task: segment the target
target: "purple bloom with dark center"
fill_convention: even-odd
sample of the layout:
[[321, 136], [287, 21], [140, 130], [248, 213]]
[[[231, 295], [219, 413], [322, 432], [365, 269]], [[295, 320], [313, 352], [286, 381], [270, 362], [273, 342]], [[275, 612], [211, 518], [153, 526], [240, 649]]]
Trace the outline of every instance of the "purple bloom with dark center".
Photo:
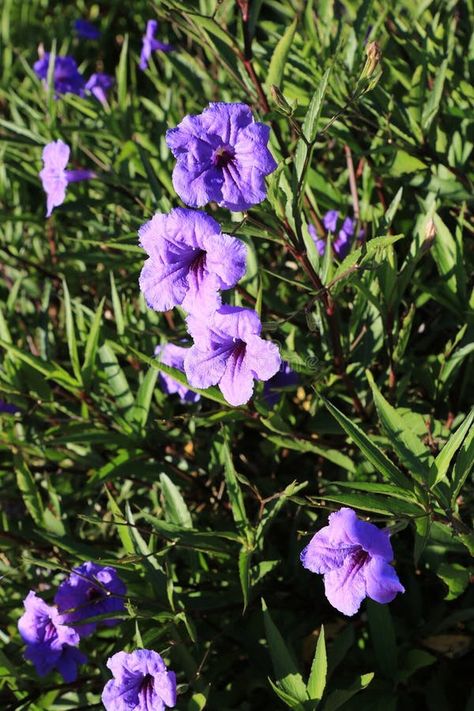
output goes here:
[[[67, 55], [63, 56], [58, 55], [55, 59], [53, 78], [54, 91], [58, 94], [72, 93], [80, 96], [84, 96], [84, 90], [85, 80], [78, 70], [76, 62], [73, 57]], [[34, 65], [34, 70], [39, 78], [44, 81], [47, 81], [50, 57], [50, 53], [45, 53]]]
[[113, 76], [103, 73], [93, 73], [85, 85], [85, 90], [89, 92], [99, 101], [103, 104], [107, 104], [107, 92], [113, 87], [115, 80]]
[[176, 128], [167, 130], [166, 141], [177, 161], [173, 174], [173, 186], [182, 200], [190, 206], [199, 207], [213, 201], [230, 210], [237, 211], [245, 210], [263, 201], [266, 197], [265, 177], [276, 169], [277, 164], [267, 147], [270, 131], [269, 127], [254, 120], [249, 106], [238, 103], [212, 103], [199, 115], [187, 115]]
[[95, 25], [88, 21], [83, 19], [77, 19], [74, 23], [74, 29], [77, 35], [84, 39], [97, 40], [101, 37], [101, 32]]
[[[179, 346], [171, 343], [168, 343], [162, 346], [157, 346], [155, 350], [155, 355], [159, 357], [160, 362], [164, 364], [177, 369], [184, 373], [184, 360], [189, 348]], [[200, 399], [200, 395], [192, 391], [169, 375], [165, 373], [159, 372], [159, 378], [162, 389], [168, 394], [178, 394], [182, 403], [197, 403]]]
[[70, 150], [69, 146], [60, 140], [49, 143], [42, 151], [43, 167], [39, 174], [42, 182], [43, 188], [47, 196], [47, 208], [46, 217], [50, 216], [54, 208], [61, 205], [65, 199], [67, 186], [71, 182], [75, 182], [95, 178], [95, 172], [88, 170], [66, 170], [66, 166], [69, 160]]
[[243, 405], [252, 397], [255, 379], [265, 381], [270, 379], [279, 370], [281, 359], [278, 348], [275, 344], [260, 337], [262, 327], [257, 312], [248, 309], [223, 305], [210, 319], [203, 319], [193, 315], [187, 318], [188, 330], [194, 340], [194, 344], [185, 357], [184, 366], [189, 383], [197, 388], [207, 388], [214, 385], [218, 385], [226, 401], [233, 406]]
[[390, 564], [394, 557], [388, 531], [379, 529], [375, 525], [359, 520], [355, 512], [349, 508], [342, 508], [329, 516], [329, 525], [323, 528], [315, 534], [300, 556], [303, 566], [312, 572], [324, 575], [325, 594], [331, 605], [344, 614], [351, 616], [357, 612], [363, 599], [368, 597], [380, 603], [390, 603], [399, 592], [405, 592], [394, 569]]
[[211, 217], [203, 213], [185, 208], [175, 208], [168, 214], [158, 213], [139, 229], [139, 242], [149, 256], [140, 274], [139, 284], [149, 307], [158, 311], [168, 310], [179, 304], [188, 312], [213, 313], [221, 303], [219, 291], [231, 288], [242, 278], [246, 269], [246, 245], [238, 239], [222, 233], [219, 224]]
[[142, 71], [146, 70], [151, 56], [154, 51], [170, 52], [174, 50], [174, 46], [162, 42], [154, 38], [158, 28], [158, 22], [155, 20], [148, 20], [146, 28], [146, 32], [143, 38], [139, 66]]
[[99, 623], [86, 621], [95, 616], [109, 614], [111, 619], [105, 619], [100, 622], [107, 626], [114, 626], [120, 621], [112, 616], [116, 613], [125, 611], [125, 607], [123, 597], [126, 593], [126, 587], [114, 568], [108, 566], [104, 567], [90, 561], [82, 564], [74, 569], [68, 578], [60, 584], [55, 596], [55, 602], [64, 622], [73, 626], [81, 637], [90, 635]]
[[120, 651], [108, 659], [107, 666], [111, 671], [114, 678], [105, 685], [102, 695], [102, 701], [107, 711], [163, 711], [167, 708], [173, 708], [176, 703], [176, 676], [174, 672], [168, 670], [161, 656], [152, 650], [138, 649], [131, 653]]
[[263, 397], [268, 407], [273, 408], [281, 398], [282, 390], [296, 386], [299, 381], [298, 375], [293, 371], [288, 362], [282, 361], [279, 369], [277, 373], [265, 383], [263, 391]]
[[26, 643], [25, 658], [33, 663], [39, 676], [45, 676], [55, 668], [60, 672], [66, 682], [73, 682], [77, 677], [77, 666], [86, 662], [88, 658], [76, 648], [80, 640], [78, 632], [65, 624], [56, 607], [48, 605], [31, 590], [24, 601], [25, 612], [18, 622], [18, 627], [21, 637]]

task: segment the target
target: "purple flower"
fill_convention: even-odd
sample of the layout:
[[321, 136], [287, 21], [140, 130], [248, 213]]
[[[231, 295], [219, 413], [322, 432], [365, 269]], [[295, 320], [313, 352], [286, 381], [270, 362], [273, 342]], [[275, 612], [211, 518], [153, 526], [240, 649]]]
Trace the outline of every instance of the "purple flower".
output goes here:
[[102, 701], [107, 711], [162, 711], [166, 708], [173, 708], [176, 703], [176, 677], [174, 672], [168, 670], [161, 656], [152, 650], [138, 649], [131, 653], [120, 651], [108, 659], [107, 666], [112, 672], [114, 678], [105, 685], [102, 695]]
[[12, 404], [6, 402], [0, 399], [0, 414], [14, 414], [20, 411], [18, 407]]
[[[339, 259], [343, 259], [348, 253], [355, 230], [355, 222], [351, 217], [346, 217], [340, 229], [339, 229], [337, 238], [332, 243], [332, 247], [336, 255]], [[323, 216], [323, 223], [326, 230], [333, 233], [337, 232], [337, 225], [339, 217], [339, 212], [335, 210], [330, 210]], [[326, 245], [326, 241], [319, 236], [313, 224], [308, 224], [308, 230], [318, 250], [320, 256], [324, 256]], [[361, 229], [357, 239], [363, 239], [365, 232]]]
[[405, 592], [394, 569], [390, 564], [394, 557], [388, 531], [379, 529], [375, 525], [359, 520], [355, 512], [349, 508], [343, 508], [329, 516], [329, 524], [315, 534], [300, 556], [303, 566], [312, 572], [324, 574], [325, 594], [331, 605], [346, 615], [354, 615], [358, 610], [363, 599], [368, 597], [380, 603], [390, 603], [399, 592]]
[[[67, 579], [60, 584], [55, 596], [55, 602], [64, 622], [74, 626], [81, 637], [89, 635], [96, 630], [97, 622], [86, 622], [90, 618], [100, 615], [111, 614], [124, 611], [125, 607], [123, 597], [126, 593], [126, 587], [114, 568], [108, 566], [104, 567], [89, 561], [75, 568]], [[119, 623], [118, 619], [111, 618], [101, 621], [104, 625], [113, 626]]]
[[65, 169], [69, 159], [70, 151], [69, 146], [60, 140], [47, 144], [43, 150], [42, 157], [44, 166], [39, 175], [41, 179], [44, 190], [47, 196], [47, 209], [46, 216], [49, 217], [55, 207], [59, 206], [64, 202], [68, 183], [94, 178], [95, 174], [91, 171], [87, 170], [76, 170], [68, 171]]
[[139, 66], [142, 71], [146, 70], [152, 53], [155, 51], [170, 52], [175, 49], [172, 45], [160, 42], [159, 40], [155, 39], [155, 35], [158, 28], [158, 22], [155, 20], [148, 20], [146, 28], [146, 32], [143, 38]]
[[[155, 350], [155, 355], [159, 357], [160, 362], [164, 364], [184, 372], [184, 360], [189, 348], [179, 346], [171, 343], [168, 343], [162, 346], [157, 346]], [[200, 399], [200, 395], [192, 391], [169, 375], [160, 372], [159, 378], [162, 389], [169, 394], [178, 394], [182, 403], [197, 403]]]
[[74, 23], [74, 29], [77, 35], [84, 39], [97, 40], [100, 38], [101, 34], [100, 30], [93, 24], [86, 20], [81, 19], [77, 19]]
[[199, 208], [212, 200], [230, 210], [237, 211], [244, 210], [263, 201], [266, 197], [265, 176], [273, 172], [277, 165], [267, 146], [270, 130], [268, 126], [254, 121], [250, 108], [246, 104], [234, 103], [212, 103], [199, 115], [187, 115], [176, 128], [166, 131], [166, 141], [177, 161], [173, 174], [173, 185], [177, 193], [186, 204]]
[[55, 668], [60, 672], [66, 682], [76, 681], [77, 673], [77, 665], [85, 663], [88, 659], [76, 648], [80, 640], [78, 633], [72, 628], [66, 625], [55, 607], [48, 605], [31, 590], [24, 601], [25, 612], [18, 622], [18, 628], [21, 636], [27, 645], [24, 657], [33, 663], [39, 676], [45, 676]]
[[256, 312], [241, 307], [222, 306], [210, 319], [203, 319], [192, 315], [187, 318], [188, 329], [194, 340], [194, 344], [185, 356], [184, 367], [189, 383], [195, 387], [207, 388], [213, 385], [218, 385], [227, 402], [234, 406], [244, 405], [253, 395], [254, 379], [267, 381], [279, 370], [281, 362], [278, 347], [274, 344], [260, 338], [261, 322]]
[[149, 307], [159, 311], [168, 310], [179, 304], [189, 312], [212, 313], [221, 303], [219, 289], [229, 289], [241, 279], [246, 270], [246, 245], [238, 239], [221, 233], [219, 224], [212, 218], [203, 213], [185, 208], [175, 208], [168, 214], [158, 213], [139, 229], [140, 244], [149, 256], [140, 274], [139, 284]]
[[[84, 86], [85, 82], [83, 77], [78, 70], [76, 61], [70, 56], [62, 56], [58, 55], [55, 59], [53, 78], [53, 83], [54, 89], [57, 94], [72, 93], [80, 96], [84, 96]], [[48, 73], [50, 57], [50, 53], [45, 53], [34, 65], [34, 70], [39, 78], [46, 82]]]
[[339, 212], [335, 210], [330, 210], [324, 215], [323, 219], [323, 223], [326, 230], [331, 232], [335, 232], [339, 215]]
[[281, 395], [281, 389], [284, 389], [296, 386], [299, 381], [298, 375], [293, 371], [288, 362], [282, 361], [279, 369], [277, 373], [265, 383], [263, 391], [263, 397], [268, 407], [272, 408], [279, 402]]
[[85, 85], [85, 90], [90, 92], [95, 98], [103, 104], [107, 104], [107, 92], [111, 89], [115, 82], [115, 78], [110, 75], [103, 73], [93, 73]]

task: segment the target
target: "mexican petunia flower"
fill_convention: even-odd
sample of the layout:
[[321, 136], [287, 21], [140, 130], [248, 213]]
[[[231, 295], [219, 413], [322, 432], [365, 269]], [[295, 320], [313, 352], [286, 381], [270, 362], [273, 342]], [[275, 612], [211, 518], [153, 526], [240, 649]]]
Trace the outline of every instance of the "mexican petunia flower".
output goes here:
[[102, 701], [107, 711], [163, 711], [167, 708], [173, 708], [176, 703], [176, 677], [174, 672], [168, 670], [161, 656], [152, 650], [138, 649], [131, 653], [120, 651], [108, 659], [107, 666], [111, 671], [114, 678], [105, 685], [102, 695]]
[[[72, 93], [80, 96], [84, 96], [85, 80], [78, 70], [77, 64], [73, 57], [66, 55], [62, 56], [58, 55], [55, 60], [53, 75], [53, 85], [56, 94]], [[34, 71], [41, 80], [47, 81], [50, 57], [50, 53], [45, 53], [34, 65]]]
[[226, 401], [233, 406], [243, 405], [252, 397], [255, 379], [265, 381], [271, 378], [280, 369], [281, 359], [278, 348], [275, 344], [260, 337], [261, 329], [261, 322], [256, 312], [248, 309], [223, 305], [210, 319], [204, 319], [190, 314], [187, 320], [188, 330], [194, 340], [194, 344], [185, 357], [184, 366], [189, 383], [197, 388], [207, 388], [214, 385], [218, 385]]
[[74, 23], [74, 29], [76, 33], [80, 38], [93, 40], [97, 40], [100, 38], [101, 34], [100, 30], [92, 23], [86, 20], [82, 19], [77, 19]]
[[246, 264], [246, 245], [234, 237], [221, 233], [219, 224], [211, 217], [203, 213], [185, 208], [175, 208], [168, 214], [158, 213], [139, 229], [139, 242], [149, 256], [140, 274], [139, 283], [149, 308], [159, 311], [166, 311], [179, 304], [188, 312], [212, 313], [221, 303], [219, 290], [232, 288], [245, 274]]
[[19, 408], [15, 405], [8, 403], [1, 399], [0, 400], [0, 414], [14, 414], [18, 412], [20, 412]]
[[[170, 343], [161, 346], [157, 346], [155, 350], [155, 354], [163, 364], [170, 366], [184, 372], [184, 359], [189, 349]], [[192, 391], [169, 375], [165, 373], [159, 372], [159, 378], [162, 389], [168, 394], [178, 394], [182, 403], [197, 403], [200, 399], [200, 395]]]
[[298, 375], [292, 369], [288, 362], [282, 361], [279, 369], [277, 373], [265, 383], [263, 391], [263, 397], [268, 407], [272, 408], [280, 401], [282, 390], [295, 387], [299, 381]]
[[169, 52], [173, 51], [175, 49], [172, 45], [164, 43], [154, 38], [158, 28], [158, 22], [155, 20], [148, 20], [146, 28], [146, 32], [143, 38], [139, 66], [142, 71], [146, 70], [152, 53], [156, 51]]
[[26, 643], [25, 658], [33, 663], [39, 676], [44, 676], [56, 668], [64, 678], [65, 682], [73, 682], [77, 677], [77, 666], [86, 662], [88, 658], [76, 648], [80, 640], [78, 632], [65, 624], [56, 607], [48, 605], [31, 590], [24, 601], [25, 612], [18, 622], [18, 627], [21, 637]]
[[75, 568], [67, 579], [60, 584], [55, 596], [55, 602], [64, 622], [75, 627], [74, 628], [81, 637], [89, 635], [96, 630], [97, 622], [87, 622], [92, 618], [99, 615], [110, 615], [110, 619], [105, 619], [100, 622], [107, 626], [114, 626], [120, 621], [112, 616], [116, 613], [124, 611], [125, 607], [123, 597], [126, 593], [126, 587], [114, 568], [109, 566], [104, 567], [95, 563], [88, 561]]
[[39, 174], [42, 182], [43, 188], [47, 196], [47, 208], [46, 217], [50, 216], [54, 208], [61, 205], [65, 199], [67, 186], [71, 182], [75, 182], [95, 178], [95, 172], [88, 170], [66, 170], [66, 166], [69, 160], [70, 150], [69, 146], [59, 139], [46, 145], [42, 152], [43, 168]]
[[[332, 248], [339, 259], [343, 259], [348, 253], [355, 231], [355, 220], [349, 217], [345, 218], [339, 230], [337, 230], [337, 226], [339, 218], [339, 212], [335, 210], [330, 210], [323, 216], [323, 223], [326, 230], [332, 233], [337, 233], [337, 237], [332, 243]], [[314, 241], [320, 255], [323, 256], [326, 248], [326, 240], [321, 238], [318, 234], [314, 225], [310, 224], [308, 226], [309, 232]], [[364, 230], [359, 231], [358, 239], [363, 239], [364, 235]]]
[[349, 508], [342, 508], [329, 516], [329, 524], [316, 533], [301, 554], [300, 558], [303, 566], [312, 572], [323, 574], [326, 596], [331, 605], [344, 614], [351, 616], [357, 612], [363, 599], [368, 597], [380, 603], [390, 603], [399, 592], [405, 592], [394, 569], [390, 564], [394, 557], [388, 531], [379, 529], [373, 524], [359, 520], [355, 512]]
[[93, 73], [85, 85], [85, 90], [90, 93], [99, 101], [103, 104], [106, 104], [108, 99], [107, 95], [110, 89], [114, 86], [115, 80], [113, 76], [103, 73]]
[[199, 207], [213, 201], [232, 211], [241, 211], [261, 202], [266, 198], [265, 177], [276, 169], [277, 164], [267, 147], [270, 131], [269, 127], [254, 120], [249, 106], [239, 103], [211, 103], [200, 115], [187, 115], [177, 127], [166, 131], [166, 141], [177, 161], [173, 174], [173, 185], [178, 195], [188, 206]]

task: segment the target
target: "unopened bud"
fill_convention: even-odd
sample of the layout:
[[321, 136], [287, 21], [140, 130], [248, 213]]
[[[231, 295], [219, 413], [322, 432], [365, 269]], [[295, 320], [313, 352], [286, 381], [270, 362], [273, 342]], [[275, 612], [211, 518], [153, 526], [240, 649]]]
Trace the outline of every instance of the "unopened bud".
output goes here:
[[430, 218], [426, 224], [424, 237], [423, 250], [428, 250], [432, 245], [437, 233], [436, 226], [432, 218]]
[[281, 111], [285, 114], [291, 116], [293, 113], [293, 109], [277, 86], [275, 85], [271, 85], [270, 90], [273, 99], [276, 104]]
[[373, 41], [368, 43], [366, 47], [366, 55], [367, 59], [362, 73], [362, 78], [370, 78], [374, 73], [380, 62], [382, 54], [379, 46], [377, 42]]

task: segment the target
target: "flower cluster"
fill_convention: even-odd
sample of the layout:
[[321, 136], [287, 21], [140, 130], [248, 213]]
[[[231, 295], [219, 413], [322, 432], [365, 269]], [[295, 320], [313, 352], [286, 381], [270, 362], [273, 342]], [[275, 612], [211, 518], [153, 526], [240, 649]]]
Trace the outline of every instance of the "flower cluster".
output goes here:
[[[277, 346], [261, 337], [262, 325], [256, 312], [245, 308], [222, 305], [221, 292], [233, 288], [246, 272], [246, 245], [237, 238], [224, 234], [216, 220], [204, 213], [187, 208], [176, 208], [167, 214], [158, 213], [139, 230], [139, 242], [149, 256], [140, 274], [139, 284], [148, 306], [158, 311], [164, 311], [179, 305], [188, 313], [187, 326], [194, 343], [184, 354], [168, 351], [176, 367], [185, 372], [190, 385], [197, 388], [207, 388], [216, 384], [229, 404], [236, 406], [243, 405], [253, 396], [254, 380], [267, 381], [279, 371], [281, 360]], [[244, 210], [264, 200], [266, 196], [265, 177], [276, 168], [276, 163], [267, 147], [269, 127], [255, 121], [248, 106], [241, 104], [213, 103], [199, 116], [186, 116], [177, 128], [167, 130], [166, 141], [177, 160], [173, 175], [173, 184], [177, 193], [186, 204], [199, 208], [212, 200], [231, 210]], [[173, 391], [179, 393], [182, 400], [194, 401], [187, 390], [175, 384]], [[170, 376], [165, 382], [169, 392]]]
[[[323, 216], [323, 223], [326, 230], [330, 233], [337, 236], [332, 245], [334, 252], [339, 259], [343, 259], [347, 255], [354, 237], [356, 224], [355, 220], [347, 216], [343, 220], [338, 230], [339, 216], [338, 210], [330, 210]], [[308, 224], [308, 230], [317, 248], [320, 255], [323, 256], [326, 249], [327, 240], [319, 236], [314, 224]], [[360, 229], [357, 239], [362, 240], [364, 237], [364, 230]]]
[[25, 658], [33, 662], [39, 676], [43, 676], [56, 669], [60, 672], [66, 682], [73, 681], [77, 678], [77, 666], [87, 661], [85, 655], [77, 649], [81, 638], [91, 634], [98, 624], [93, 618], [102, 615], [107, 616], [103, 623], [109, 626], [119, 623], [112, 615], [125, 610], [123, 598], [126, 592], [126, 586], [112, 567], [104, 567], [89, 561], [75, 568], [67, 579], [61, 583], [56, 593], [53, 605], [49, 605], [36, 595], [35, 591], [30, 591], [24, 602], [25, 612], [19, 620], [18, 625], [19, 631], [26, 644]]

